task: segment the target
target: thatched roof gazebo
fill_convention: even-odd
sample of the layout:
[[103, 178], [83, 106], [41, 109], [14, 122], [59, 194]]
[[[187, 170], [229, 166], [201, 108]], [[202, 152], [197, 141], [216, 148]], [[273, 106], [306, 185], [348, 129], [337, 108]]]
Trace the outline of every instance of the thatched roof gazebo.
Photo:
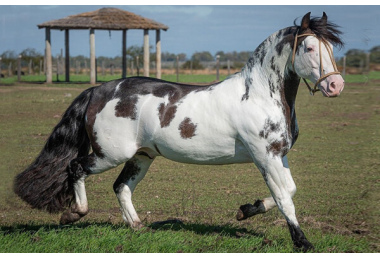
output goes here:
[[122, 76], [126, 78], [126, 51], [127, 29], [139, 29], [144, 30], [144, 76], [149, 76], [149, 30], [156, 30], [156, 77], [161, 79], [161, 50], [160, 29], [165, 31], [169, 28], [167, 26], [150, 19], [142, 17], [133, 13], [115, 8], [102, 8], [98, 10], [69, 16], [61, 19], [49, 21], [38, 25], [39, 29], [45, 28], [46, 41], [46, 49], [45, 53], [46, 61], [46, 83], [52, 83], [52, 66], [50, 29], [65, 30], [65, 51], [66, 81], [69, 81], [69, 73], [70, 69], [69, 58], [69, 30], [90, 30], [90, 80], [91, 84], [95, 84], [96, 79], [95, 66], [95, 30], [118, 30], [122, 31], [122, 58], [123, 62], [122, 67]]

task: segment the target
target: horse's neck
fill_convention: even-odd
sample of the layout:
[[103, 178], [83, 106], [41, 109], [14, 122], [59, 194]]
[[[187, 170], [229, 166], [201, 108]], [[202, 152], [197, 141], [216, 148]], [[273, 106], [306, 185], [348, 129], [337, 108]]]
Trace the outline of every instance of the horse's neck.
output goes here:
[[254, 52], [245, 66], [242, 70], [241, 74], [245, 81], [246, 88], [253, 96], [258, 95], [266, 97], [270, 99], [284, 100], [284, 96], [289, 106], [292, 107], [294, 104], [299, 82], [299, 77], [295, 74], [288, 70], [289, 61], [292, 53], [292, 49], [289, 43], [285, 44], [283, 42], [284, 37], [287, 37], [292, 32], [290, 28], [286, 28], [273, 34], [260, 44]]

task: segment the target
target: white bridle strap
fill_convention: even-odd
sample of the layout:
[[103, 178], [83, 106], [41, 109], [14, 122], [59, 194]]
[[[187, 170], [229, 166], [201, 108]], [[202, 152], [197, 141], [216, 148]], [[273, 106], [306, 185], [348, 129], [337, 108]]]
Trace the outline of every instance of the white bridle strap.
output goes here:
[[[317, 81], [315, 84], [313, 89], [312, 89], [304, 78], [302, 78], [307, 86], [309, 90], [311, 95], [312, 95], [319, 90], [317, 87], [320, 82], [331, 75], [338, 74], [342, 74], [338, 71], [336, 63], [333, 56], [333, 51], [331, 47], [328, 42], [324, 39], [323, 38], [319, 38], [314, 34], [309, 33], [298, 35], [298, 31], [297, 33], [294, 42], [292, 58], [292, 63], [293, 71], [295, 72], [294, 64], [296, 51], [297, 47], [298, 38], [300, 37], [307, 36], [312, 36], [316, 37], [319, 41], [319, 46], [320, 66], [321, 76]], [[326, 74], [324, 74], [323, 64], [322, 59], [322, 54], [321, 56], [322, 50], [322, 43], [324, 44], [328, 53], [334, 69], [334, 71]]]

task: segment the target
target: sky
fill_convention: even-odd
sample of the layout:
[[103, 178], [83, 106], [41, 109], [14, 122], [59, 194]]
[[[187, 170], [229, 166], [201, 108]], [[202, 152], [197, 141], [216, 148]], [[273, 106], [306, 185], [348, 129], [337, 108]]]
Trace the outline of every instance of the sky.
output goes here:
[[[126, 5], [137, 1], [106, 1], [111, 4], [120, 2], [125, 5], [104, 5], [105, 1], [99, 1], [99, 5], [73, 5], [81, 2], [69, 0], [65, 1], [65, 5], [34, 5], [23, 5], [23, 1], [15, 0], [13, 5], [0, 5], [0, 54], [9, 49], [17, 54], [28, 48], [33, 48], [43, 54], [45, 46], [45, 30], [37, 27], [41, 23], [85, 12], [92, 11], [105, 7], [113, 7], [125, 10], [167, 25], [170, 29], [161, 32], [161, 38], [162, 52], [176, 53], [185, 53], [189, 59], [194, 52], [209, 51], [213, 56], [217, 52], [248, 51], [253, 52], [257, 46], [271, 34], [283, 28], [293, 25], [293, 21], [298, 18], [298, 22], [308, 11], [313, 16], [321, 17], [324, 10], [327, 14], [328, 19], [341, 27], [345, 44], [343, 49], [334, 51], [335, 57], [342, 57], [349, 49], [359, 49], [367, 51], [373, 47], [380, 45], [380, 6], [359, 5], [355, 6], [349, 5], [299, 5], [295, 4], [291, 5], [203, 5], [209, 0], [201, 1], [191, 1], [196, 5], [153, 5], [144, 0], [139, 1], [140, 5]], [[113, 57], [121, 55], [121, 31], [110, 31], [95, 30], [96, 45], [96, 57], [102, 56]], [[89, 56], [89, 30], [70, 30], [70, 56], [80, 55]], [[64, 48], [64, 31], [52, 30], [51, 36], [52, 46], [52, 55], [57, 56]], [[137, 45], [143, 46], [143, 30], [127, 30], [127, 46]], [[155, 46], [155, 31], [150, 31], [150, 45]], [[245, 3], [245, 1], [235, 0], [234, 4]], [[162, 3], [172, 2], [163, 0]], [[96, 0], [90, 2], [97, 4]], [[187, 3], [186, 0], [180, 3]]]

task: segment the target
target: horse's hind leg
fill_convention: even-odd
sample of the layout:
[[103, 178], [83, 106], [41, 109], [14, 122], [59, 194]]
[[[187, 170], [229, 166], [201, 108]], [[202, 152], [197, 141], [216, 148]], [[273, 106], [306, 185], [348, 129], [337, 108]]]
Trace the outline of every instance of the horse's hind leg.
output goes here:
[[93, 153], [92, 154], [82, 157], [77, 158], [71, 161], [68, 167], [69, 175], [71, 179], [71, 183], [73, 191], [74, 199], [72, 204], [62, 215], [60, 221], [61, 224], [67, 224], [72, 223], [77, 221], [83, 217], [88, 214], [88, 205], [85, 187], [85, 180], [89, 175], [94, 174], [100, 173], [115, 167], [119, 164], [112, 161], [114, 160], [102, 156], [100, 157]]
[[126, 163], [122, 171], [113, 186], [115, 192], [119, 202], [121, 209], [123, 218], [132, 228], [137, 229], [143, 227], [143, 226], [132, 203], [132, 194], [134, 190], [137, 185], [144, 177], [146, 173], [154, 159], [147, 154], [143, 153], [139, 155], [137, 154], [128, 161]]
[[[237, 220], [241, 221], [258, 214], [262, 214], [265, 213], [273, 208], [277, 206], [277, 205], [272, 196], [262, 199], [260, 199], [256, 200], [254, 204], [247, 204], [240, 206], [236, 216]], [[287, 156], [284, 156], [282, 159], [284, 171], [284, 175], [286, 182], [286, 187], [292, 198], [295, 195], [296, 191], [296, 186], [291, 175], [291, 174], [288, 163]]]
[[78, 221], [81, 218], [88, 214], [88, 205], [86, 193], [85, 188], [85, 176], [84, 176], [79, 179], [73, 184], [75, 200], [74, 204], [62, 214], [60, 221], [61, 225], [68, 224]]

